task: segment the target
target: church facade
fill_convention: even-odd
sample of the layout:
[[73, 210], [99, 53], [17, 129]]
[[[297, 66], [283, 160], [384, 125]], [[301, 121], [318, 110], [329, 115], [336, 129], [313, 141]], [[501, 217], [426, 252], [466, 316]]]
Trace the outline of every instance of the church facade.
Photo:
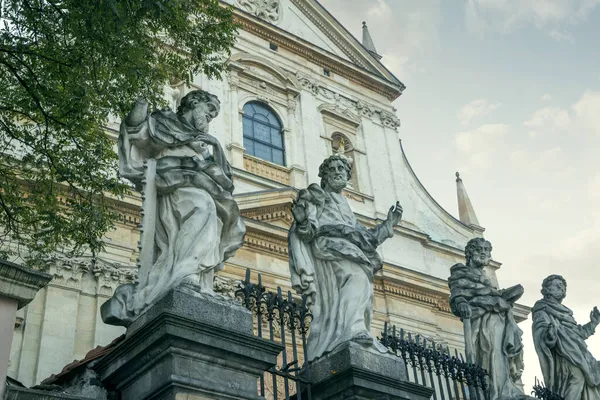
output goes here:
[[[220, 115], [211, 122], [210, 131], [223, 145], [234, 171], [236, 189], [234, 193], [247, 227], [244, 245], [217, 276], [214, 290], [230, 297], [248, 268], [261, 275], [264, 286], [290, 290], [287, 233], [292, 222], [291, 205], [299, 189], [320, 181], [317, 175], [320, 163], [334, 152], [342, 153], [353, 160], [352, 185], [343, 192], [359, 221], [369, 228], [386, 218], [389, 206], [399, 200], [405, 213], [393, 236], [379, 249], [385, 266], [375, 277], [375, 307], [373, 333], [377, 337], [385, 321], [458, 349], [464, 348], [462, 323], [449, 312], [447, 280], [451, 265], [464, 261], [463, 252], [468, 239], [483, 235], [483, 229], [471, 218], [472, 208], [466, 207], [461, 221], [446, 211], [429, 195], [412, 170], [400, 142], [402, 131], [392, 103], [406, 88], [385, 66], [375, 49], [367, 30], [361, 43], [315, 0], [229, 0], [240, 28], [238, 41], [231, 53], [228, 72], [220, 82], [197, 75], [190, 86], [174, 81], [165, 91], [174, 110], [184, 94], [193, 89], [203, 89], [219, 97], [221, 104]], [[75, 359], [80, 359], [94, 347], [107, 344], [125, 331], [120, 327], [105, 325], [100, 318], [100, 308], [119, 284], [134, 281], [138, 248], [141, 198], [135, 194], [112, 201], [119, 217], [114, 230], [107, 234], [105, 252], [95, 257], [68, 258], [57, 255], [40, 267], [55, 277], [17, 317], [8, 375], [28, 386], [37, 384]], [[111, 121], [106, 132], [117, 141], [118, 121]], [[459, 204], [469, 202], [459, 181]], [[490, 273], [493, 277], [500, 263], [493, 262]], [[518, 316], [523, 319], [527, 311], [519, 307]]]

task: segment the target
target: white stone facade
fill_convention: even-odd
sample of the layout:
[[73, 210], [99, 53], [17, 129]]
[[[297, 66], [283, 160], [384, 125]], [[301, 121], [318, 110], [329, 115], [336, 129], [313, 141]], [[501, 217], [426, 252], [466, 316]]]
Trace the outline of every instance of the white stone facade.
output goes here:
[[[192, 87], [172, 86], [166, 92], [174, 108], [185, 93], [198, 87], [217, 95], [221, 102], [221, 114], [210, 124], [210, 132], [220, 140], [235, 171], [236, 197], [248, 228], [245, 246], [227, 263], [218, 280], [225, 292], [232, 293], [231, 282], [241, 279], [246, 267], [262, 273], [266, 286], [289, 288], [289, 269], [287, 263], [287, 230], [291, 223], [290, 205], [297, 189], [319, 181], [317, 174], [320, 163], [331, 154], [336, 135], [343, 135], [354, 162], [356, 176], [352, 189], [345, 191], [351, 206], [363, 224], [372, 225], [386, 217], [389, 207], [399, 200], [404, 210], [403, 220], [380, 250], [385, 266], [376, 278], [374, 333], [378, 334], [385, 320], [455, 347], [462, 347], [462, 324], [449, 312], [447, 279], [451, 265], [463, 261], [463, 248], [470, 238], [482, 235], [482, 229], [463, 224], [439, 206], [417, 179], [406, 159], [399, 140], [403, 133], [391, 102], [405, 87], [313, 0], [279, 0], [276, 8], [253, 12], [252, 5], [259, 6], [266, 2], [246, 0], [228, 1], [243, 9], [235, 15], [242, 26], [237, 44], [232, 50], [229, 73], [220, 82], [197, 75]], [[93, 261], [90, 256], [74, 260], [56, 259], [43, 268], [55, 277], [24, 310], [19, 310], [8, 375], [28, 385], [38, 383], [98, 345], [106, 345], [123, 332], [122, 328], [104, 325], [98, 310], [119, 284], [134, 279], [137, 250], [140, 198], [133, 196], [113, 202], [122, 218], [106, 238], [106, 251]], [[285, 166], [279, 166], [244, 154], [242, 121], [243, 105], [250, 101], [264, 102], [277, 114], [284, 128]], [[118, 128], [116, 120], [107, 131], [116, 139]]]

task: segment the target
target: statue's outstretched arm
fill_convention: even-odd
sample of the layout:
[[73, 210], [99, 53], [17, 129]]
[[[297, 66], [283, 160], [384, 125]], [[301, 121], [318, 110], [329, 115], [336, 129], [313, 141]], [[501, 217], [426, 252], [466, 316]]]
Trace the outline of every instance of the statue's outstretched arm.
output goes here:
[[382, 244], [386, 239], [393, 237], [394, 233], [393, 227], [400, 222], [403, 212], [403, 210], [399, 202], [396, 202], [396, 204], [390, 207], [386, 220], [381, 223], [373, 228], [369, 229], [369, 232], [376, 238], [378, 245]]

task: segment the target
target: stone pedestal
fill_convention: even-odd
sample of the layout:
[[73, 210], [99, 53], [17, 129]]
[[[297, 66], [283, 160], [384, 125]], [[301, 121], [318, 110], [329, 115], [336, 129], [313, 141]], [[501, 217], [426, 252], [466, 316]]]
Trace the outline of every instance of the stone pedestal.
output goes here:
[[312, 362], [310, 366], [310, 378], [313, 383], [312, 390], [312, 400], [365, 400], [369, 399], [386, 400], [429, 400], [433, 394], [433, 389], [412, 383], [407, 380], [402, 360], [395, 356], [380, 353], [353, 342], [349, 342], [342, 345], [332, 352]]
[[16, 311], [31, 302], [39, 290], [48, 284], [52, 278], [50, 275], [26, 268], [4, 260], [0, 260], [0, 398], [3, 398], [5, 386], [14, 329], [16, 317]]
[[257, 382], [262, 373], [275, 364], [277, 356], [283, 349], [281, 345], [257, 338], [253, 333], [252, 314], [243, 307], [223, 298], [197, 294], [180, 287], [171, 291], [128, 327], [125, 340], [94, 366], [106, 388], [117, 393], [121, 399], [141, 400], [146, 399], [192, 400], [217, 399], [260, 399], [257, 393]]

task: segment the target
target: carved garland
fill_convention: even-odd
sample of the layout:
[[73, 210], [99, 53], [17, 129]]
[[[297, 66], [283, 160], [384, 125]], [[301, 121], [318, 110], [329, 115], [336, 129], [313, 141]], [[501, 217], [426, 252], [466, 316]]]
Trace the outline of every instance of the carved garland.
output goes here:
[[117, 263], [111, 263], [107, 261], [96, 258], [86, 257], [70, 257], [60, 254], [54, 254], [47, 258], [41, 269], [54, 277], [50, 284], [53, 285], [76, 289], [80, 289], [83, 277], [88, 273], [92, 273], [96, 280], [96, 294], [111, 295], [118, 285], [125, 283], [131, 283], [135, 281], [137, 272], [135, 265], [124, 265]]
[[381, 124], [394, 130], [400, 126], [400, 120], [391, 112], [377, 108], [361, 100], [354, 100], [337, 93], [308, 76], [302, 74], [298, 72], [296, 76], [302, 87], [310, 92], [315, 96], [320, 96], [328, 100], [332, 100], [340, 106], [352, 109], [358, 114], [366, 118], [373, 119], [378, 117]]
[[279, 21], [281, 16], [281, 9], [279, 0], [237, 0], [237, 4], [239, 7], [257, 17], [269, 21], [267, 22], [275, 23]]

